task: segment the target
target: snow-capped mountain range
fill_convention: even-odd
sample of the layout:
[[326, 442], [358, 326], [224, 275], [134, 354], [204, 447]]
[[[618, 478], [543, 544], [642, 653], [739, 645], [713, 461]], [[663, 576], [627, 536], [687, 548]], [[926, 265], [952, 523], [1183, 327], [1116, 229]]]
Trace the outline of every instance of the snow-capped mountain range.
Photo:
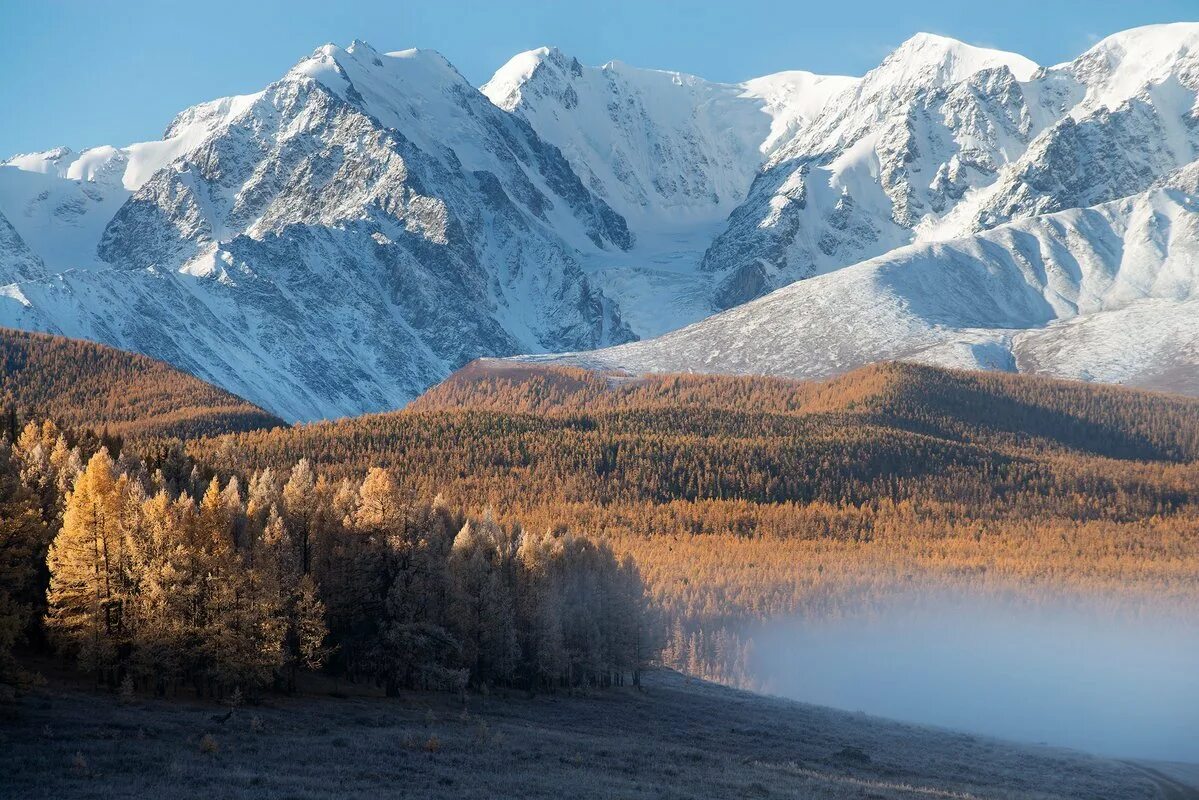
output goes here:
[[1199, 163], [1199, 23], [1138, 28], [1104, 39], [1073, 62], [1042, 68], [1025, 58], [924, 33], [911, 38], [861, 79], [789, 71], [733, 85], [613, 63], [592, 68], [553, 48], [520, 53], [477, 90], [435, 51], [377, 52], [364, 43], [321, 47], [260, 93], [205, 103], [180, 113], [158, 142], [17, 156], [0, 165], [0, 324], [92, 339], [161, 358], [293, 421], [395, 408], [473, 357], [521, 355], [638, 370], [708, 370], [820, 377], [883, 358], [912, 358], [940, 364], [1030, 371], [1199, 392]]

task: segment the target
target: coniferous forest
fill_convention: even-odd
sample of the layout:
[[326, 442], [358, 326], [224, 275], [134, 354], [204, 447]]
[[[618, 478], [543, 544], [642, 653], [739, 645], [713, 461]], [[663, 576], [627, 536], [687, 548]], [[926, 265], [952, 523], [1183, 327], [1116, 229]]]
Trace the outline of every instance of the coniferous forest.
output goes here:
[[200, 480], [197, 467], [175, 476], [148, 467], [125, 447], [116, 459], [99, 439], [78, 440], [49, 422], [29, 422], [18, 439], [0, 452], [4, 508], [1, 544], [6, 571], [2, 599], [6, 667], [12, 672], [11, 645], [30, 630], [103, 682], [169, 695], [187, 688], [203, 696], [293, 688], [297, 669], [326, 669], [354, 680], [372, 680], [388, 689], [460, 689], [487, 684], [543, 688], [635, 682], [649, 646], [642, 582], [631, 557], [618, 561], [610, 547], [560, 530], [529, 532], [489, 517], [469, 518], [440, 502], [414, 503], [402, 496], [388, 469], [371, 468], [361, 481], [319, 479], [305, 459], [280, 474], [269, 468], [252, 474], [244, 487], [237, 478]]
[[4, 651], [58, 652], [106, 684], [169, 695], [185, 691], [205, 696], [294, 689], [297, 673], [315, 670], [395, 691], [497, 685], [543, 688], [635, 682], [642, 665], [661, 662], [701, 676], [745, 684], [754, 624], [792, 614], [822, 618], [880, 607], [913, 592], [1017, 593], [1029, 602], [1073, 596], [1176, 610], [1193, 608], [1199, 564], [1194, 463], [1199, 449], [1199, 403], [1190, 399], [1025, 377], [957, 373], [905, 365], [880, 365], [823, 384], [756, 378], [669, 376], [642, 378], [481, 362], [467, 368], [402, 412], [290, 427], [271, 422], [254, 430], [197, 437], [176, 429], [120, 428], [103, 417], [67, 416], [10, 392], [4, 450]]
[[[403, 492], [390, 467], [371, 467], [355, 478], [319, 475], [307, 459], [254, 471], [219, 471], [185, 453], [184, 444], [199, 431], [281, 424], [230, 396], [153, 361], [91, 344], [16, 333], [5, 336], [5, 428], [0, 445], [0, 682], [19, 684], [30, 677], [14, 654], [53, 652], [105, 685], [170, 696], [185, 692], [207, 697], [294, 690], [297, 672], [318, 670], [387, 689], [454, 689], [500, 685], [539, 689], [636, 683], [656, 641], [641, 578], [631, 557], [618, 558], [608, 544], [556, 525], [530, 531], [487, 512], [469, 515], [436, 497]], [[103, 400], [76, 404], [64, 386]], [[60, 374], [60, 387], [35, 376]]]
[[692, 673], [735, 683], [753, 683], [746, 669], [754, 624], [793, 614], [820, 619], [879, 609], [914, 593], [1003, 594], [1034, 604], [1055, 601], [1188, 611], [1194, 608], [1199, 579], [1196, 457], [1199, 453], [1199, 402], [1188, 398], [1024, 376], [956, 372], [905, 364], [878, 364], [827, 382], [712, 376], [626, 376], [499, 362], [483, 362], [467, 367], [402, 412], [193, 440], [186, 451], [223, 471], [266, 469], [304, 458], [333, 478], [359, 476], [372, 465], [389, 465], [406, 495], [441, 496], [477, 514], [485, 510], [539, 528], [560, 523], [600, 537], [639, 565], [661, 626], [662, 661]]
[[[0, 401], [6, 409], [21, 408], [26, 414], [46, 417], [68, 426], [94, 427], [116, 434], [190, 437], [282, 425], [283, 421], [236, 396], [153, 359], [82, 340], [0, 328]], [[17, 433], [9, 422], [9, 439], [14, 440]]]

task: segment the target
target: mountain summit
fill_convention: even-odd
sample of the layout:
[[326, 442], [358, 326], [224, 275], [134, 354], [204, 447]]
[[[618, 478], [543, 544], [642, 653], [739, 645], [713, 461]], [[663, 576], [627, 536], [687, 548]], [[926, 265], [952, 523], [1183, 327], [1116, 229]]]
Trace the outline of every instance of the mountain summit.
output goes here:
[[518, 54], [478, 90], [435, 50], [380, 53], [364, 42], [320, 47], [259, 93], [202, 103], [177, 115], [160, 141], [74, 152], [63, 148], [13, 157], [0, 166], [0, 324], [90, 339], [164, 360], [294, 421], [395, 408], [473, 357], [573, 352], [573, 359], [635, 368], [824, 375], [887, 357], [1192, 389], [1193, 257], [1196, 251], [1194, 180], [1199, 144], [1199, 24], [1137, 28], [1105, 39], [1071, 62], [1042, 68], [1025, 58], [929, 34], [914, 35], [861, 79], [788, 71], [731, 85], [613, 62], [594, 68], [552, 47]]
[[[0, 169], [0, 212], [44, 269], [22, 249], [10, 248], [0, 271], [19, 283], [6, 289], [0, 323], [92, 339], [161, 358], [295, 420], [345, 415], [400, 405], [480, 351], [498, 354], [607, 344], [632, 338], [616, 310], [579, 269], [580, 251], [622, 251], [634, 241], [623, 219], [583, 184], [565, 159], [520, 119], [494, 106], [437, 53], [413, 50], [384, 56], [359, 42], [347, 48], [324, 45], [259, 94], [204, 104], [179, 114], [163, 142], [63, 156], [21, 157]], [[82, 160], [105, 163], [84, 175], [76, 166]]]

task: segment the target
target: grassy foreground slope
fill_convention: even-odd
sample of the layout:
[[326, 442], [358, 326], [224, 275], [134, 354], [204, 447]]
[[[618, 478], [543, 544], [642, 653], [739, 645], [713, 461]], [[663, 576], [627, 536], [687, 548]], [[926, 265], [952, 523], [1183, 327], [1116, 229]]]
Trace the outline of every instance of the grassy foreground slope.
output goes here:
[[71, 428], [86, 427], [128, 437], [163, 436], [191, 437], [282, 426], [282, 421], [251, 403], [156, 360], [94, 343], [45, 334], [0, 329], [0, 407], [16, 408], [21, 415], [49, 417]]
[[1152, 800], [1164, 781], [1128, 764], [1062, 750], [1020, 745], [763, 697], [686, 679], [668, 670], [646, 675], [646, 690], [617, 689], [588, 696], [472, 696], [467, 713], [450, 694], [420, 694], [393, 700], [365, 696], [279, 698], [272, 706], [240, 709], [223, 724], [221, 707], [142, 701], [126, 705], [77, 689], [43, 689], [0, 727], [0, 772], [12, 797], [104, 799], [123, 797], [222, 798], [414, 797], [451, 800], [482, 798], [772, 798], [987, 798], [991, 800]]

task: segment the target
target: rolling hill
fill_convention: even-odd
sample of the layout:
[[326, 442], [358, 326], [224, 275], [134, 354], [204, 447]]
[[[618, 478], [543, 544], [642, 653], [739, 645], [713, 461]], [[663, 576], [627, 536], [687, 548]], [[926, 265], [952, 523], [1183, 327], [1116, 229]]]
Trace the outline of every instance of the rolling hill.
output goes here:
[[15, 409], [20, 416], [44, 416], [70, 427], [84, 427], [128, 437], [173, 436], [184, 438], [274, 427], [283, 424], [280, 419], [229, 393], [167, 365], [144, 356], [124, 352], [103, 345], [51, 335], [0, 329], [0, 405]]

